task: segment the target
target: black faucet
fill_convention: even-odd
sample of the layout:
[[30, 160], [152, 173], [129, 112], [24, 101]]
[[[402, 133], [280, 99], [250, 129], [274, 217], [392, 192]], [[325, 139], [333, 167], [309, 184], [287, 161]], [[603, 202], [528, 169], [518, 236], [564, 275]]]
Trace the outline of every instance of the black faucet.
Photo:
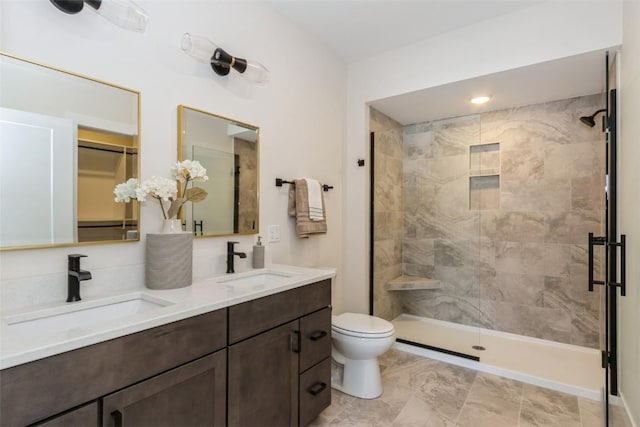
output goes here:
[[234, 273], [234, 256], [236, 255], [241, 258], [245, 258], [247, 257], [246, 253], [242, 252], [235, 252], [234, 247], [238, 242], [232, 241], [227, 241], [227, 269], [226, 273]]
[[80, 281], [90, 280], [92, 277], [90, 271], [80, 270], [80, 257], [87, 257], [86, 255], [76, 254], [68, 254], [68, 294], [66, 302], [81, 301], [80, 292]]

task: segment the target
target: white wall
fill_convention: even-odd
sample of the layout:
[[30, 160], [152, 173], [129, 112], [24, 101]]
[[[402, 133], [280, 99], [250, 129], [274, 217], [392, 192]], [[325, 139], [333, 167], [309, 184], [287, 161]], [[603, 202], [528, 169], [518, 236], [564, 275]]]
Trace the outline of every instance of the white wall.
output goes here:
[[618, 45], [622, 39], [621, 27], [622, 7], [620, 2], [541, 2], [530, 7], [363, 60], [349, 65], [347, 105], [347, 132], [344, 150], [344, 231], [344, 310], [366, 312], [368, 308], [368, 260], [369, 252], [368, 213], [368, 168], [355, 168], [357, 158], [368, 158], [368, 115], [367, 102], [461, 80]]
[[[44, 0], [2, 0], [0, 4], [0, 50], [141, 91], [142, 176], [168, 176], [177, 152], [177, 105], [184, 104], [259, 126], [261, 138], [260, 193], [260, 224], [263, 237], [269, 224], [281, 225], [282, 242], [267, 245], [267, 261], [307, 266], [324, 266], [339, 268], [335, 292], [340, 293], [342, 255], [342, 209], [341, 164], [335, 160], [341, 157], [344, 134], [346, 65], [301, 31], [289, 24], [265, 6], [255, 3], [228, 1], [137, 1], [150, 16], [149, 30], [143, 35], [119, 29], [86, 8], [79, 15], [66, 15]], [[93, 279], [82, 284], [85, 295], [144, 286], [144, 241], [133, 243], [1, 252], [0, 257], [0, 288], [3, 306], [17, 306], [63, 300], [66, 290], [66, 254], [77, 252], [87, 254], [81, 265], [93, 273]], [[297, 240], [291, 219], [287, 217], [287, 187], [275, 188], [275, 177], [291, 179], [305, 176], [336, 186], [326, 196], [329, 234], [304, 240]], [[239, 77], [220, 78], [204, 65], [180, 52], [181, 35], [186, 31], [207, 36], [233, 54], [258, 60], [271, 69], [271, 82], [263, 87], [250, 86]], [[194, 276], [225, 272], [226, 238], [207, 238], [194, 241]], [[142, 235], [160, 229], [161, 215], [158, 206], [151, 202], [142, 207]], [[249, 251], [256, 238], [239, 236], [238, 250]], [[245, 260], [237, 260], [237, 270], [250, 269], [251, 255]]]
[[620, 89], [621, 113], [620, 148], [619, 155], [620, 163], [619, 180], [620, 234], [627, 234], [627, 296], [619, 298], [620, 304], [620, 390], [628, 411], [636, 426], [640, 426], [640, 337], [638, 333], [640, 326], [640, 257], [640, 198], [638, 192], [640, 180], [640, 119], [640, 44], [640, 2], [629, 1], [624, 3], [623, 42], [621, 57], [621, 84]]

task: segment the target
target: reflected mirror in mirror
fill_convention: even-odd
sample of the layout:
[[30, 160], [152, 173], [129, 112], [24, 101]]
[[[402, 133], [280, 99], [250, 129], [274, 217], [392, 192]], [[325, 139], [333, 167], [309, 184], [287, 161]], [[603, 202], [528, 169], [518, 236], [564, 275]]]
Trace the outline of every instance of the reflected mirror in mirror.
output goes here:
[[116, 184], [138, 176], [139, 164], [139, 119], [140, 97], [138, 92], [76, 74], [0, 53], [0, 186], [0, 250], [67, 245], [105, 241], [138, 241], [139, 223], [139, 209], [137, 202], [125, 204], [115, 203], [113, 189]]
[[181, 105], [178, 108], [178, 160], [197, 160], [207, 169], [208, 181], [192, 183], [206, 190], [209, 195], [203, 202], [183, 205], [181, 217], [186, 230], [193, 232], [195, 236], [214, 236], [240, 234], [258, 234], [259, 205], [258, 190], [259, 166], [259, 131], [258, 127], [189, 107]]

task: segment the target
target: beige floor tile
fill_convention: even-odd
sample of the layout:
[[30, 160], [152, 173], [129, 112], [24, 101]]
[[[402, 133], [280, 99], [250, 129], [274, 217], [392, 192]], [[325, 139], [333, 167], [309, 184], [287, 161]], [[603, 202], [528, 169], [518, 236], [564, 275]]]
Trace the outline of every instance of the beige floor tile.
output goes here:
[[[332, 404], [312, 423], [313, 427], [339, 426], [374, 427], [525, 427], [541, 426], [558, 427], [602, 427], [602, 410], [599, 402], [543, 388], [406, 353], [396, 350], [392, 350], [380, 358], [384, 392], [380, 398], [371, 400], [359, 399], [332, 389]], [[632, 427], [621, 407], [611, 406], [611, 427]]]
[[462, 427], [514, 427], [518, 425], [518, 419], [512, 417], [506, 416], [492, 410], [488, 410], [485, 406], [466, 403], [463, 407], [461, 412], [457, 420], [457, 426]]
[[429, 426], [428, 422], [430, 417], [434, 414], [430, 405], [425, 402], [421, 399], [412, 396], [394, 421], [391, 427], [425, 427]]
[[418, 390], [416, 397], [421, 399], [427, 404], [443, 419], [455, 420], [457, 417], [465, 401], [476, 375], [476, 371], [461, 367], [447, 364], [439, 361], [428, 374], [423, 385]]
[[583, 398], [578, 399], [579, 406], [580, 416], [583, 427], [604, 427], [603, 418], [603, 410], [601, 402]]
[[523, 392], [523, 383], [509, 379], [486, 373], [477, 373], [464, 406], [472, 406], [476, 413], [479, 408], [482, 413], [493, 414], [501, 418], [512, 420], [512, 424], [516, 424], [518, 420]]
[[524, 385], [522, 403], [519, 422], [519, 426], [526, 427], [534, 426], [573, 427], [581, 427], [581, 424], [577, 397], [575, 396], [527, 384]]

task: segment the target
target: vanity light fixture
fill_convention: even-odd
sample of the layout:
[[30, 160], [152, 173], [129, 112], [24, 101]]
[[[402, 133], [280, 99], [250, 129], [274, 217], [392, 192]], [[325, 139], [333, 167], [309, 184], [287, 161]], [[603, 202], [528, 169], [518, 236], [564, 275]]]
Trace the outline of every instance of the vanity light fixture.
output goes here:
[[258, 62], [232, 56], [205, 37], [191, 34], [186, 32], [183, 36], [181, 45], [182, 49], [185, 53], [202, 62], [210, 64], [214, 72], [221, 76], [227, 76], [232, 68], [239, 73], [247, 80], [256, 83], [262, 84], [269, 81], [269, 70], [264, 66]]
[[478, 96], [470, 99], [470, 102], [477, 105], [480, 105], [488, 102], [491, 98], [490, 96]]
[[75, 14], [80, 12], [83, 8], [85, 3], [90, 6], [92, 10], [119, 27], [129, 30], [144, 33], [146, 29], [148, 18], [144, 10], [130, 0], [49, 0], [60, 10], [68, 14]]

